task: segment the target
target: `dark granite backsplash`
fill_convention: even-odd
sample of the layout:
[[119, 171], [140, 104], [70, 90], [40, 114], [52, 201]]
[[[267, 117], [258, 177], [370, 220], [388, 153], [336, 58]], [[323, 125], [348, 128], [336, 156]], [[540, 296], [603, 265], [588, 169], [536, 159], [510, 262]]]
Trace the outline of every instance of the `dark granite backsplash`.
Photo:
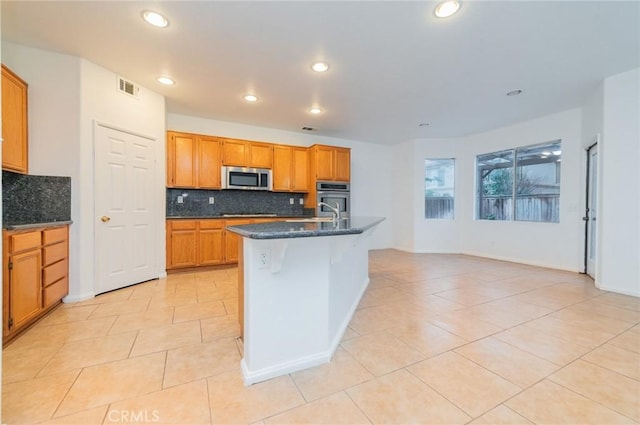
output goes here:
[[71, 220], [71, 177], [26, 175], [3, 171], [2, 176], [3, 222], [3, 226], [56, 222]]
[[[302, 216], [304, 212], [303, 205], [299, 204], [304, 195], [298, 193], [285, 193], [262, 191], [221, 190], [176, 189], [168, 188], [167, 192], [166, 217], [217, 217], [227, 214], [275, 214], [279, 216]], [[183, 203], [178, 203], [178, 196], [183, 196]], [[209, 197], [214, 197], [214, 204], [209, 203]], [[292, 197], [294, 201], [293, 205], [289, 204]]]

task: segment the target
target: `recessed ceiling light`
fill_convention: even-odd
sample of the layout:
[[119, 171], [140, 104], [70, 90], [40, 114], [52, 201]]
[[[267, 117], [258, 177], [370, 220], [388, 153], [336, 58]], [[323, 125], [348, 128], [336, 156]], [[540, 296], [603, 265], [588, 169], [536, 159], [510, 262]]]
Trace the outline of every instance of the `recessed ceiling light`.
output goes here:
[[145, 10], [142, 14], [144, 20], [148, 23], [154, 26], [163, 28], [168, 26], [168, 19], [159, 13], [153, 11]]
[[158, 82], [165, 85], [174, 85], [175, 83], [176, 82], [172, 79], [168, 77], [164, 76], [161, 76], [157, 78], [157, 80]]
[[311, 67], [313, 71], [318, 72], [320, 73], [325, 72], [329, 69], [329, 65], [327, 63], [323, 62], [315, 62]]
[[248, 95], [243, 96], [243, 99], [248, 102], [256, 102], [258, 101], [258, 97], [256, 95], [250, 94], [246, 94]]
[[322, 109], [317, 107], [312, 107], [314, 108], [310, 108], [309, 111], [312, 114], [318, 114], [322, 113]]
[[461, 1], [457, 0], [448, 0], [442, 2], [438, 4], [434, 10], [434, 15], [439, 18], [445, 18], [449, 17], [458, 12], [461, 6]]
[[506, 95], [509, 96], [515, 96], [520, 95], [523, 91], [519, 89], [518, 90], [514, 90], [507, 93]]

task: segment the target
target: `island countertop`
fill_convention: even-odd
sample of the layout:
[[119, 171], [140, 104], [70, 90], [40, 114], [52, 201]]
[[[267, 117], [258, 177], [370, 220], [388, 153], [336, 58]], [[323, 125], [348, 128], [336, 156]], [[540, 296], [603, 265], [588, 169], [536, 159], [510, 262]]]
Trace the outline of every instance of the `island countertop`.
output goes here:
[[373, 227], [386, 219], [383, 217], [366, 217], [356, 216], [332, 222], [323, 221], [317, 222], [299, 221], [295, 220], [233, 226], [226, 227], [227, 230], [248, 238], [255, 239], [275, 239], [330, 236], [360, 234]]

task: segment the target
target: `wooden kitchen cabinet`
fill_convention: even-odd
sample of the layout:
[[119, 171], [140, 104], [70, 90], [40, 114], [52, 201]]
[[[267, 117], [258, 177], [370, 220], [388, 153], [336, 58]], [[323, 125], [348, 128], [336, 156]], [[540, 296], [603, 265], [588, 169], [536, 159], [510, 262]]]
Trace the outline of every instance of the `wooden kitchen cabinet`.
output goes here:
[[49, 228], [41, 228], [29, 230], [3, 230], [3, 239], [3, 344], [9, 341], [59, 303], [64, 296], [68, 294], [68, 225]]
[[42, 230], [42, 241], [43, 247], [42, 268], [43, 308], [47, 308], [53, 305], [63, 298], [68, 292], [68, 226]]
[[167, 269], [190, 267], [197, 266], [197, 220], [169, 220], [166, 222], [167, 254]]
[[167, 187], [217, 189], [221, 187], [220, 179], [221, 175], [220, 170], [220, 142], [218, 138], [187, 133], [167, 132]]
[[[225, 254], [225, 263], [238, 263], [238, 254], [239, 244], [241, 241], [241, 236], [231, 232], [225, 230], [224, 234]], [[251, 224], [254, 220], [246, 219], [237, 219], [235, 220], [226, 220], [225, 227], [238, 225]]]
[[224, 220], [214, 219], [193, 220], [171, 219], [166, 221], [167, 259], [167, 270], [185, 268], [223, 264], [226, 262], [224, 246], [225, 241], [224, 232]]
[[224, 223], [219, 220], [199, 220], [198, 245], [198, 265], [204, 266], [221, 264], [225, 261], [223, 248], [224, 246], [223, 236], [224, 234]]
[[271, 169], [273, 166], [273, 145], [268, 143], [254, 142], [236, 139], [224, 139], [222, 146], [222, 164], [228, 166], [248, 167], [257, 168], [264, 168]]
[[333, 181], [350, 182], [350, 148], [345, 148], [321, 145], [314, 145], [310, 147], [310, 153], [309, 164], [311, 169], [310, 175], [317, 181]]
[[28, 124], [27, 120], [28, 108], [28, 84], [4, 65], [1, 68], [2, 116], [2, 168], [11, 171], [26, 174], [28, 173]]
[[309, 190], [308, 185], [308, 155], [307, 148], [279, 145], [275, 145], [273, 149], [273, 190], [287, 192], [306, 192]]
[[9, 311], [9, 317], [7, 323], [7, 329], [9, 332], [23, 327], [39, 314], [42, 308], [42, 285], [41, 274], [42, 254], [39, 246], [34, 249], [29, 250], [9, 257], [8, 278], [9, 303], [8, 307]]
[[273, 165], [273, 144], [250, 142], [250, 159], [249, 164], [250, 167], [271, 169]]
[[334, 180], [342, 182], [350, 182], [350, 149], [346, 148], [334, 148], [334, 159], [335, 163], [334, 170]]

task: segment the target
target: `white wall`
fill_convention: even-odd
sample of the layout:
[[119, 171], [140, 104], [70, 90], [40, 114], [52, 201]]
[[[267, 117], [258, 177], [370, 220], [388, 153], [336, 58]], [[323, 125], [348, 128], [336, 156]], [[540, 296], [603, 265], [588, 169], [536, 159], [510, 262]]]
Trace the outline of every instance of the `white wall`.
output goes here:
[[[459, 253], [464, 251], [463, 228], [465, 222], [471, 219], [472, 212], [464, 195], [465, 179], [465, 170], [469, 167], [473, 167], [473, 163], [469, 163], [464, 154], [464, 141], [456, 139], [422, 139], [413, 141], [414, 149], [414, 154], [412, 158], [412, 169], [415, 170], [413, 179], [415, 183], [412, 192], [412, 199], [415, 199], [413, 211], [414, 219], [414, 234], [415, 240], [414, 251], [419, 252]], [[446, 159], [455, 158], [454, 207], [454, 220], [425, 219], [425, 186], [424, 182], [425, 172], [425, 159]]]
[[97, 221], [93, 208], [94, 188], [93, 126], [95, 121], [155, 138], [157, 142], [156, 154], [158, 166], [156, 199], [157, 223], [156, 253], [158, 276], [165, 273], [164, 217], [165, 213], [165, 120], [164, 97], [141, 87], [139, 97], [135, 99], [116, 91], [116, 74], [83, 59], [19, 45], [3, 42], [3, 61], [29, 83], [29, 173], [36, 174], [70, 176], [72, 188], [70, 242], [70, 292], [65, 301], [73, 301], [93, 297], [95, 290], [94, 261], [94, 227]]
[[[574, 109], [491, 131], [458, 139], [423, 139], [410, 141], [411, 148], [403, 144], [396, 148], [401, 153], [395, 162], [395, 178], [402, 184], [412, 184], [410, 200], [405, 194], [396, 201], [412, 212], [412, 217], [396, 218], [399, 238], [395, 243], [396, 248], [419, 252], [433, 252], [462, 253], [575, 271], [581, 271], [581, 181], [580, 176], [582, 160], [581, 127], [581, 110]], [[562, 167], [559, 223], [475, 220], [475, 157], [480, 154], [546, 142], [562, 138]], [[424, 220], [424, 160], [428, 158], [456, 158], [455, 220]]]
[[94, 152], [93, 143], [94, 123], [100, 123], [154, 139], [156, 144], [156, 189], [152, 202], [155, 206], [156, 233], [155, 254], [157, 275], [161, 276], [165, 274], [166, 263], [165, 244], [165, 212], [166, 194], [164, 189], [166, 180], [165, 113], [164, 97], [141, 86], [137, 98], [123, 94], [117, 90], [117, 75], [84, 59], [81, 59], [81, 80], [80, 149], [79, 153], [81, 184], [79, 196], [80, 205], [79, 220], [73, 223], [80, 231], [79, 247], [85, 260], [80, 269], [80, 279], [78, 291], [70, 292], [69, 299], [76, 300], [91, 297], [95, 294], [94, 239], [95, 226], [100, 224], [97, 218], [103, 214], [94, 210]]
[[475, 199], [475, 159], [477, 155], [511, 148], [542, 143], [558, 139], [562, 139], [562, 159], [560, 209], [560, 223], [546, 223], [510, 221], [467, 220], [464, 230], [465, 253], [574, 271], [582, 271], [582, 261], [583, 243], [581, 237], [583, 230], [581, 198], [583, 190], [581, 175], [583, 156], [581, 136], [581, 109], [574, 109], [465, 138], [465, 155], [467, 163], [463, 188], [463, 198], [468, 199]]
[[417, 208], [414, 202], [416, 198], [415, 193], [419, 188], [420, 179], [416, 180], [416, 171], [414, 147], [414, 143], [410, 141], [395, 145], [392, 158], [393, 162], [393, 174], [392, 179], [393, 185], [393, 189], [390, 195], [389, 202], [393, 204], [393, 247], [400, 250], [412, 252], [416, 251], [415, 246], [415, 235], [414, 222], [416, 219], [415, 212]]
[[639, 169], [640, 153], [640, 69], [636, 69], [604, 79], [604, 112], [602, 144], [598, 147], [601, 158], [601, 186], [600, 243], [599, 247], [600, 261], [600, 288], [622, 293], [640, 296], [640, 173]]
[[[3, 55], [2, 60], [28, 83], [29, 174], [67, 176], [71, 177], [71, 217], [74, 222], [78, 222], [80, 215], [80, 184], [81, 180], [80, 167], [80, 58], [14, 44], [3, 41]], [[70, 293], [78, 292], [80, 283], [80, 268], [83, 262], [80, 257], [80, 227], [74, 224], [70, 226], [69, 263], [69, 275]]]
[[385, 217], [388, 219], [379, 225], [371, 239], [371, 249], [390, 248], [392, 237], [392, 216], [395, 212], [392, 202], [392, 158], [393, 149], [387, 146], [342, 139], [303, 134], [281, 130], [175, 114], [167, 114], [167, 129], [172, 130], [266, 142], [302, 146], [309, 146], [313, 144], [322, 144], [347, 147], [351, 148], [351, 189], [352, 215]]

